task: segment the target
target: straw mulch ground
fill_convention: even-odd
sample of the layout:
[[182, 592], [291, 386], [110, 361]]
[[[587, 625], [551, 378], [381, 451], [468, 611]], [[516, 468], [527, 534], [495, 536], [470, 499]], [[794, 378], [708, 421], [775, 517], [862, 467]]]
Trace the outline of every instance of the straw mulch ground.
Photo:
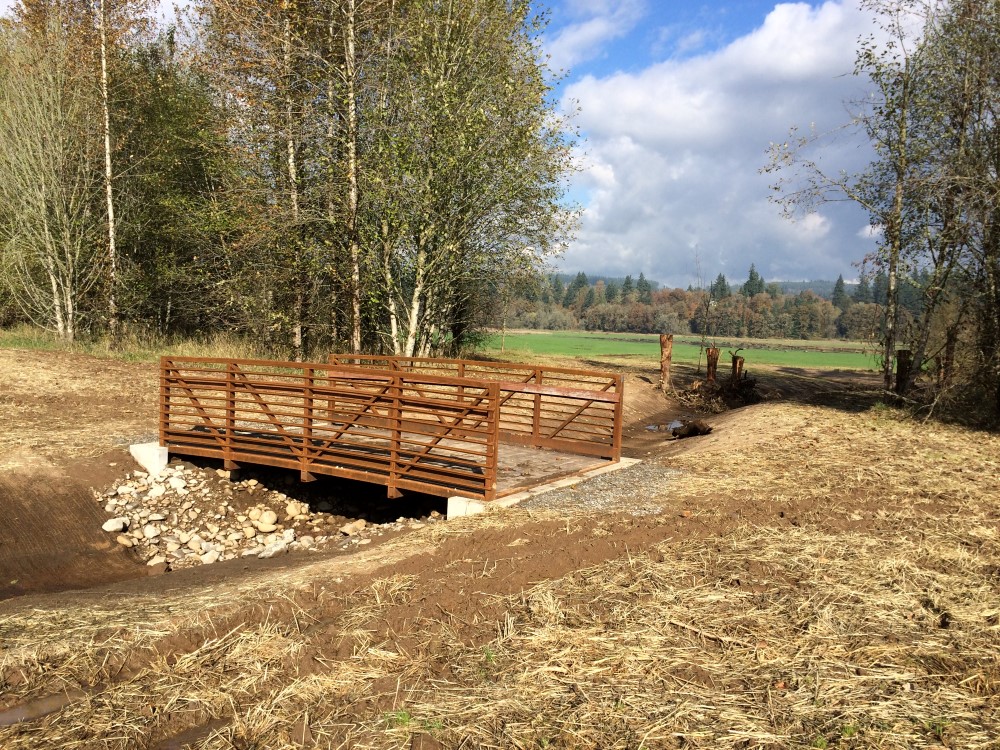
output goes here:
[[[648, 458], [679, 472], [646, 488], [631, 482], [599, 516], [522, 509], [448, 523], [385, 545], [354, 561], [323, 560], [204, 587], [32, 601], [6, 607], [0, 620], [0, 704], [40, 713], [56, 701], [61, 709], [0, 728], [2, 748], [433, 748], [1000, 748], [1000, 510], [996, 486], [1000, 439], [986, 434], [907, 421], [888, 409], [852, 411], [773, 403], [723, 415], [713, 435]], [[628, 498], [661, 507], [658, 514], [630, 514]]]

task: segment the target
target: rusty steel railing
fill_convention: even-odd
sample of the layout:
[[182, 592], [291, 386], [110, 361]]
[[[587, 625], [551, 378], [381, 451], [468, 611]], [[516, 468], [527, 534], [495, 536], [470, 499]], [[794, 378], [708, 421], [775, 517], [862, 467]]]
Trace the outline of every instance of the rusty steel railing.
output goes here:
[[323, 364], [181, 357], [162, 357], [159, 440], [171, 453], [223, 459], [226, 468], [238, 468], [240, 464], [260, 464], [300, 470], [303, 480], [323, 474], [387, 485], [390, 497], [405, 489], [446, 496], [458, 494], [489, 500], [497, 495], [499, 383], [415, 373], [350, 369]]
[[442, 375], [453, 377], [500, 382], [500, 396], [498, 422], [501, 442], [529, 445], [618, 461], [621, 457], [623, 379], [621, 375], [583, 369], [540, 367], [469, 360], [344, 354], [334, 354], [328, 360], [330, 364], [344, 367]]

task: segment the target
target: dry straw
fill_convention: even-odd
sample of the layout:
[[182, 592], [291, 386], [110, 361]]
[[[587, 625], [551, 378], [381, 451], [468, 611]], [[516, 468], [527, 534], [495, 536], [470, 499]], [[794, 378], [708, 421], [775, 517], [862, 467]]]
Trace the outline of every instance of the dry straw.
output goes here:
[[[739, 490], [745, 508], [791, 508], [802, 515], [800, 526], [740, 523], [721, 528], [718, 537], [665, 542], [498, 597], [482, 594], [468, 573], [443, 580], [466, 589], [476, 606], [452, 613], [428, 600], [442, 581], [393, 574], [334, 590], [334, 577], [350, 582], [352, 571], [343, 561], [322, 561], [233, 584], [97, 607], [23, 608], [2, 623], [4, 694], [28, 699], [81, 688], [88, 693], [50, 716], [0, 729], [0, 746], [14, 750], [44, 747], [93, 748], [169, 747], [161, 742], [193, 727], [192, 748], [410, 748], [424, 735], [454, 748], [970, 748], [1000, 748], [1000, 540], [992, 479], [997, 468], [997, 438], [955, 429], [902, 423], [886, 411], [855, 414], [789, 405], [773, 405], [729, 418], [725, 428], [745, 438], [709, 441], [670, 462], [681, 471], [663, 508], [685, 505], [711, 518], [714, 500]], [[457, 535], [523, 522], [524, 512], [458, 521], [373, 551], [352, 564], [354, 576], [409, 554], [405, 547], [418, 539], [425, 555]]]

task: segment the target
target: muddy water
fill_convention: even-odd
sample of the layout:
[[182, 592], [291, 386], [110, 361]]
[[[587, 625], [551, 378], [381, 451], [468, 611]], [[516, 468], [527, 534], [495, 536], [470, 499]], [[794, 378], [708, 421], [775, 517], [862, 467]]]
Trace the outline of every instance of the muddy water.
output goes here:
[[11, 726], [18, 723], [37, 719], [60, 710], [71, 703], [87, 697], [88, 693], [82, 690], [73, 690], [63, 693], [50, 695], [10, 707], [4, 710], [0, 710], [0, 727]]

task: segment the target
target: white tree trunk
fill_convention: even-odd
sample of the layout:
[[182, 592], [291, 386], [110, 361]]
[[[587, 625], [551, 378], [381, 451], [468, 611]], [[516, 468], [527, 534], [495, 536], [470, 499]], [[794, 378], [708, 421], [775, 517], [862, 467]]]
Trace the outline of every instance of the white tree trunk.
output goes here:
[[291, 0], [285, 0], [283, 7], [285, 13], [283, 33], [283, 61], [285, 76], [285, 105], [286, 149], [289, 207], [293, 229], [294, 255], [295, 260], [293, 314], [292, 328], [294, 356], [298, 362], [304, 358], [304, 315], [306, 290], [305, 285], [299, 277], [302, 262], [299, 238], [299, 204], [296, 141], [293, 135], [293, 103], [291, 93], [291, 81], [293, 73], [291, 27]]
[[347, 108], [347, 147], [348, 191], [347, 222], [351, 277], [351, 297], [352, 319], [351, 348], [353, 353], [361, 353], [361, 292], [360, 249], [358, 236], [359, 170], [357, 151], [358, 121], [356, 94], [356, 11], [355, 0], [346, 0], [344, 30], [345, 52], [345, 93]]
[[426, 280], [425, 269], [427, 255], [425, 247], [422, 243], [417, 252], [414, 273], [414, 279], [407, 319], [406, 341], [403, 350], [404, 356], [414, 356], [414, 351], [416, 346], [419, 329], [421, 305]]
[[107, 217], [108, 255], [108, 325], [112, 339], [118, 335], [119, 315], [117, 300], [118, 274], [118, 264], [115, 216], [113, 194], [113, 177], [109, 93], [107, 19], [107, 0], [100, 0], [99, 9], [100, 62], [101, 66], [100, 84], [103, 121], [104, 151], [104, 181]]
[[898, 268], [902, 245], [902, 231], [906, 174], [909, 167], [908, 160], [908, 119], [910, 81], [909, 60], [903, 73], [901, 109], [898, 115], [898, 152], [895, 165], [896, 179], [894, 189], [893, 205], [889, 223], [889, 255], [887, 267], [887, 283], [885, 319], [883, 377], [885, 391], [892, 391], [894, 384], [894, 367], [897, 332], [896, 327], [898, 316]]
[[393, 250], [389, 235], [390, 230], [387, 221], [382, 220], [382, 270], [385, 292], [388, 296], [388, 312], [392, 353], [399, 357], [402, 353], [399, 331], [399, 317], [396, 296], [397, 290], [391, 263]]

